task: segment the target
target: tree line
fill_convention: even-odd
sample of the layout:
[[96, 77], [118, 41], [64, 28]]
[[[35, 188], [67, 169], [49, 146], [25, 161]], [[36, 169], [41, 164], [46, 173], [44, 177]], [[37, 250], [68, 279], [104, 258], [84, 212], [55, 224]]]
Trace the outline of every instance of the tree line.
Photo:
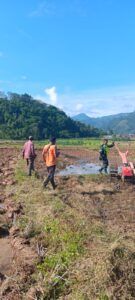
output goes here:
[[9, 93], [5, 95], [1, 93], [0, 96], [0, 139], [15, 139], [17, 140], [22, 139], [26, 139], [29, 135], [33, 135], [34, 139], [41, 140], [45, 138], [49, 138], [52, 134], [58, 138], [68, 138], [91, 137], [98, 137], [103, 134], [102, 130], [89, 126], [87, 126], [79, 122], [73, 120], [69, 117], [61, 110], [53, 106], [37, 100], [33, 99], [30, 95], [26, 94]]

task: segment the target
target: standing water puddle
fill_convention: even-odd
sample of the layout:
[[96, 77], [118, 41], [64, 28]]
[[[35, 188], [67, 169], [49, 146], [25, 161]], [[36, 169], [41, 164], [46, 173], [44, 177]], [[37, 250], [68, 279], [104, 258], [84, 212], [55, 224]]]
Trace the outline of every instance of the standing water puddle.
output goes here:
[[93, 163], [80, 162], [80, 164], [78, 165], [71, 165], [67, 166], [64, 170], [62, 170], [57, 174], [61, 176], [72, 175], [82, 175], [95, 174], [99, 174], [99, 170], [100, 166]]

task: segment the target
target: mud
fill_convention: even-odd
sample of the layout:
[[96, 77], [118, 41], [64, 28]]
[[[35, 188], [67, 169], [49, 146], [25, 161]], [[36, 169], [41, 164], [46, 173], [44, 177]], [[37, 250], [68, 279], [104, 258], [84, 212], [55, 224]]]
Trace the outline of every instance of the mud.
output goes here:
[[[13, 199], [15, 193], [7, 193], [6, 190], [7, 187], [14, 186], [14, 191], [17, 183], [14, 178], [14, 174], [16, 163], [19, 158], [20, 151], [14, 149], [6, 148], [1, 148], [0, 151], [0, 299], [5, 300], [18, 300], [22, 299], [21, 293], [18, 290], [18, 286], [19, 282], [22, 282], [27, 279], [34, 270], [33, 262], [36, 257], [35, 252], [30, 248], [25, 239], [21, 238], [19, 230], [14, 226], [16, 218], [19, 218], [19, 215], [23, 213], [23, 208], [20, 203], [16, 203]], [[27, 269], [24, 271], [24, 267]]]
[[98, 174], [99, 172], [99, 170], [100, 166], [96, 164], [92, 163], [82, 162], [83, 161], [78, 161], [76, 165], [70, 165], [65, 168], [65, 169], [60, 171], [56, 173], [58, 176], [62, 176], [75, 175], [83, 175], [94, 174]]
[[8, 228], [9, 224], [6, 213], [7, 213], [6, 199], [5, 190], [5, 186], [8, 184], [12, 184], [13, 167], [15, 160], [14, 155], [16, 155], [16, 151], [12, 152], [4, 149], [0, 149], [0, 203], [0, 253], [0, 273], [4, 276], [9, 276], [12, 268], [13, 251], [10, 243], [9, 232]]

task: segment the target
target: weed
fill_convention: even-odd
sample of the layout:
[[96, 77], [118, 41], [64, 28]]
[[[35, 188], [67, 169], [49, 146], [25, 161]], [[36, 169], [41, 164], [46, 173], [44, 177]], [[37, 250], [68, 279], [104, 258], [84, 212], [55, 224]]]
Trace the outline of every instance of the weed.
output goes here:
[[108, 235], [106, 231], [104, 226], [101, 224], [93, 224], [93, 226], [92, 224], [90, 228], [91, 234], [92, 236], [97, 237], [104, 237]]
[[99, 295], [99, 300], [109, 300], [109, 298], [106, 293], [102, 292], [104, 293], [101, 293], [100, 297]]
[[55, 198], [55, 201], [53, 205], [53, 209], [54, 213], [64, 213], [65, 209], [65, 205], [63, 203], [59, 198]]
[[17, 182], [21, 182], [26, 180], [26, 175], [24, 171], [24, 161], [22, 160], [20, 160], [16, 166], [15, 173], [15, 180], [16, 178]]
[[29, 220], [28, 216], [24, 215], [20, 217], [18, 221], [18, 225], [21, 230], [24, 231], [28, 224]]
[[55, 294], [56, 298], [52, 298], [56, 300], [58, 295], [59, 295], [67, 289], [67, 285], [69, 288], [68, 279], [68, 269], [70, 265], [74, 260], [78, 256], [82, 253], [81, 236], [78, 232], [72, 231], [68, 228], [67, 224], [61, 222], [57, 219], [52, 220], [48, 219], [45, 223], [45, 232], [47, 235], [47, 239], [49, 242], [48, 249], [48, 253], [42, 263], [38, 264], [38, 269], [46, 279], [48, 282], [48, 294]]

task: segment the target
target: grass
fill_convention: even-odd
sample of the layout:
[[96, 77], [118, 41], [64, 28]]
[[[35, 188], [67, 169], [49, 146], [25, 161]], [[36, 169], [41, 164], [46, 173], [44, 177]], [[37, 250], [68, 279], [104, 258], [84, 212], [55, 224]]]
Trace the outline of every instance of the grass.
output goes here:
[[44, 258], [43, 262], [38, 265], [38, 269], [42, 274], [44, 278], [48, 283], [46, 287], [46, 291], [44, 293], [44, 299], [48, 299], [48, 296], [57, 299], [61, 294], [68, 293], [69, 287], [68, 271], [69, 267], [74, 260], [82, 253], [81, 236], [80, 234], [74, 231], [71, 231], [66, 224], [60, 224], [60, 221], [58, 219], [54, 220], [49, 219], [45, 227], [45, 231], [47, 235], [48, 246], [48, 250], [49, 254]]
[[34, 175], [30, 178], [24, 173], [25, 165], [23, 160], [20, 159], [16, 167], [15, 177], [17, 182], [16, 192], [14, 198], [15, 201], [23, 203], [24, 207], [24, 214], [17, 221], [17, 226], [19, 226], [22, 235], [30, 239], [35, 243], [34, 240], [39, 240], [40, 247], [46, 248], [46, 254], [37, 265], [37, 281], [42, 274], [42, 284], [44, 292], [44, 299], [48, 299], [53, 294], [54, 299], [58, 297], [61, 293], [66, 293], [69, 288], [68, 277], [68, 269], [77, 256], [82, 255], [83, 249], [82, 242], [83, 238], [83, 234], [81, 231], [80, 221], [74, 216], [74, 226], [72, 227], [68, 222], [71, 212], [59, 197], [59, 195], [53, 195], [48, 191], [43, 191], [42, 184]]
[[[24, 212], [17, 220], [17, 225], [20, 229], [23, 236], [28, 238], [33, 248], [36, 249], [38, 244], [38, 255], [39, 257], [34, 276], [36, 286], [40, 289], [41, 293], [38, 300], [53, 300], [57, 299], [64, 300], [102, 300], [125, 299], [130, 300], [134, 299], [135, 293], [133, 284], [134, 280], [134, 263], [135, 259], [134, 252], [134, 241], [132, 235], [128, 236], [128, 226], [126, 233], [116, 226], [114, 221], [118, 206], [113, 208], [114, 202], [118, 201], [120, 196], [113, 189], [113, 185], [106, 176], [97, 175], [79, 176], [74, 176], [70, 177], [66, 180], [59, 178], [59, 186], [58, 191], [51, 193], [51, 190], [43, 190], [42, 186], [42, 182], [34, 176], [30, 177], [26, 176], [25, 162], [19, 158], [16, 168], [15, 177], [17, 181], [17, 185], [9, 187], [11, 192], [13, 188], [15, 192], [14, 200], [23, 204]], [[113, 219], [109, 218], [111, 210], [115, 208]], [[108, 212], [107, 218], [102, 217], [103, 211]], [[37, 145], [41, 148], [41, 143]]]
[[100, 297], [99, 295], [99, 300], [109, 300], [109, 298], [103, 291], [103, 293], [101, 293]]
[[[87, 148], [95, 150], [99, 149], [99, 147], [102, 142], [102, 138], [96, 139], [98, 138], [70, 138], [68, 139], [57, 139], [57, 145], [60, 147], [80, 147]], [[22, 147], [25, 142], [25, 140], [16, 141], [4, 140], [0, 140], [0, 147], [5, 147], [21, 149]], [[34, 141], [36, 148], [39, 149], [43, 148], [45, 143], [46, 144], [49, 143], [49, 140], [44, 140], [40, 141]], [[128, 141], [120, 141], [118, 142], [120, 147], [126, 145], [127, 145]], [[131, 146], [134, 147], [135, 143], [135, 141], [130, 141]]]

